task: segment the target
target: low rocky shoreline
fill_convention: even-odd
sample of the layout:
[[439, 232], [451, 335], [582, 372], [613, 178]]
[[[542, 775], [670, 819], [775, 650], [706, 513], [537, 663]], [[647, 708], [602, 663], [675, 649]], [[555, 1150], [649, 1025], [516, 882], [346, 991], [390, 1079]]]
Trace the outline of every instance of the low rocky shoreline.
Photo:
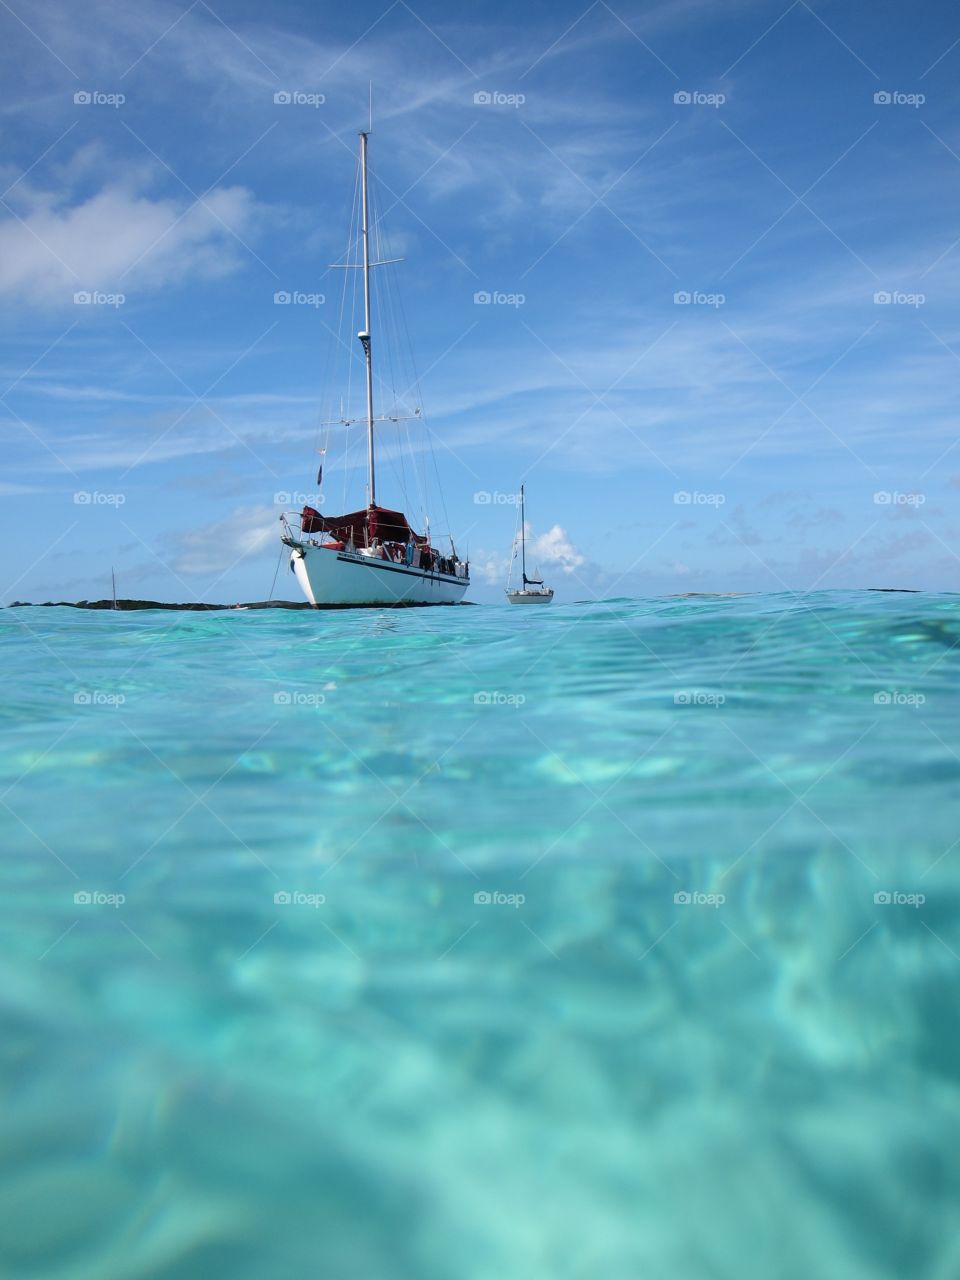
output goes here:
[[235, 609], [262, 609], [267, 608], [290, 609], [308, 609], [312, 607], [306, 602], [284, 601], [280, 600], [230, 604], [202, 603], [176, 603], [129, 599], [119, 599], [115, 602], [111, 599], [104, 600], [71, 602], [65, 601], [47, 601], [35, 606], [30, 602], [15, 601], [7, 607], [11, 608], [24, 607], [68, 607], [82, 609], [111, 610], [173, 610], [196, 611], [217, 611]]
[[[308, 610], [314, 608], [308, 602], [277, 600], [225, 604], [197, 602], [193, 603], [175, 603], [146, 600], [120, 599], [116, 601], [105, 599], [104, 600], [71, 602], [65, 601], [47, 601], [35, 605], [31, 602], [16, 601], [5, 607], [11, 608], [28, 607], [64, 607], [94, 610], [123, 610], [222, 611], [244, 609], [265, 609]], [[431, 607], [411, 605], [385, 606], [326, 605], [320, 606], [320, 610], [365, 607], [376, 608], [399, 607]], [[462, 601], [461, 606], [474, 603]]]

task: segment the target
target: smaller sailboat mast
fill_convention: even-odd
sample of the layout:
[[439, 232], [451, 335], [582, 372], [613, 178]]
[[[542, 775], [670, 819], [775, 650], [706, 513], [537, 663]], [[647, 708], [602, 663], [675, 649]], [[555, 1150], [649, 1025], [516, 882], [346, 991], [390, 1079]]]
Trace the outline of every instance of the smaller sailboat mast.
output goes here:
[[513, 590], [510, 585], [516, 554], [516, 538], [514, 537], [512, 556], [506, 591], [508, 601], [513, 604], [530, 603], [549, 603], [553, 598], [554, 593], [552, 589], [544, 587], [543, 578], [530, 578], [526, 572], [525, 543], [525, 485], [521, 483], [519, 511], [521, 551], [522, 579], [520, 587]]
[[522, 482], [521, 487], [520, 519], [521, 529], [522, 567], [523, 583], [525, 586], [527, 580], [525, 566], [525, 518], [524, 505], [525, 501], [524, 486]]
[[528, 578], [525, 566], [525, 485], [521, 484], [520, 522], [521, 526], [522, 570], [522, 583], [524, 588], [528, 585], [534, 585], [543, 586], [543, 578]]

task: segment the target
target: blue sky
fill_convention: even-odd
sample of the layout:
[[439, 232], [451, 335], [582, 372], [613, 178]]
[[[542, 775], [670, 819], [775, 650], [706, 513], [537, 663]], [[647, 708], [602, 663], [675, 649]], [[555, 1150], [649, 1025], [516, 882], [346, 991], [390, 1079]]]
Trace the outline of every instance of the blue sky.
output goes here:
[[[345, 235], [370, 81], [376, 104], [371, 153], [419, 369], [426, 424], [389, 428], [379, 498], [420, 515], [389, 459], [397, 431], [410, 432], [425, 463], [432, 442], [450, 525], [474, 564], [475, 600], [498, 600], [516, 517], [508, 496], [526, 479], [533, 554], [561, 599], [690, 591], [885, 586], [960, 589], [960, 418], [960, 114], [960, 13], [947, 3], [762, 3], [745, 0], [515, 5], [164, 3], [14, 3], [3, 8], [3, 201], [0, 205], [4, 601], [103, 597], [115, 564], [121, 594], [173, 600], [265, 598], [277, 563], [278, 494], [315, 492], [319, 422], [347, 392], [334, 361]], [[331, 432], [326, 457], [325, 509], [363, 500], [357, 448]], [[281, 291], [324, 295], [322, 305], [275, 304]], [[434, 529], [447, 525], [434, 496], [427, 503]], [[513, 299], [477, 304], [479, 292]], [[296, 597], [288, 574], [277, 594]]]

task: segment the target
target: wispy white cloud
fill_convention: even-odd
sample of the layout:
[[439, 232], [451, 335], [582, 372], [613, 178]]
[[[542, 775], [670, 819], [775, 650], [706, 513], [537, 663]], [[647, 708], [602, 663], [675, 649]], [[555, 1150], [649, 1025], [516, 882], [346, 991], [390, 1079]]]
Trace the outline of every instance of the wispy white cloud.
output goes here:
[[190, 575], [211, 575], [222, 574], [270, 547], [275, 550], [279, 543], [278, 507], [264, 505], [237, 508], [225, 519], [197, 526], [179, 533], [172, 538], [169, 553], [162, 556], [176, 573]]
[[248, 234], [256, 213], [256, 202], [250, 192], [241, 187], [228, 187], [208, 193], [203, 202], [150, 197], [119, 187], [108, 187], [76, 204], [58, 204], [39, 197], [20, 212], [0, 218], [0, 297], [29, 305], [73, 307], [77, 292], [96, 291], [114, 294], [161, 287], [186, 280], [207, 280], [222, 277], [236, 268], [245, 252], [237, 238]]

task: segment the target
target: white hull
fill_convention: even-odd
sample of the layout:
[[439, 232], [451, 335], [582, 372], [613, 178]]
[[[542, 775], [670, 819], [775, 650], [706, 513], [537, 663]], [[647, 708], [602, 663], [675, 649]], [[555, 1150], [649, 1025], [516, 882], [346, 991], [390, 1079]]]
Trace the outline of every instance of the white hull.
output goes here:
[[291, 551], [290, 565], [309, 603], [316, 607], [411, 606], [458, 604], [469, 586], [469, 579], [431, 572], [355, 552], [339, 551], [305, 542]]
[[512, 604], [547, 604], [552, 602], [554, 591], [549, 589], [544, 591], [506, 591], [508, 601]]

